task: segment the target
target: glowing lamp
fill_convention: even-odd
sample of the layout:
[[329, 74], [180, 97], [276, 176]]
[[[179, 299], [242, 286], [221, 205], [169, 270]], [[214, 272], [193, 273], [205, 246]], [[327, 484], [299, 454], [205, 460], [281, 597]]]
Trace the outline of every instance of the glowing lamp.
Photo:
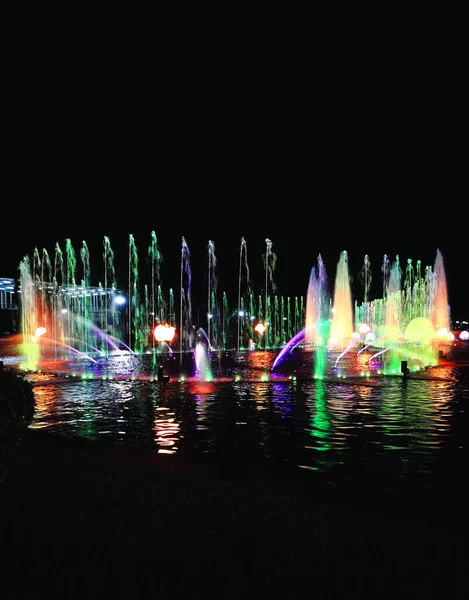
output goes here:
[[450, 340], [454, 339], [454, 337], [452, 333], [447, 330], [447, 328], [443, 328], [436, 331], [436, 337], [440, 338], [444, 338]]
[[170, 326], [167, 324], [160, 324], [155, 327], [153, 334], [155, 338], [158, 342], [168, 342], [174, 339], [175, 333], [175, 327]]
[[262, 323], [258, 323], [254, 328], [254, 329], [257, 333], [262, 334], [265, 332], [265, 327]]
[[123, 305], [126, 303], [126, 299], [125, 297], [121, 295], [117, 295], [114, 299], [115, 304], [118, 305]]
[[469, 331], [465, 330], [463, 330], [459, 335], [459, 339], [462, 341], [468, 341], [469, 339]]

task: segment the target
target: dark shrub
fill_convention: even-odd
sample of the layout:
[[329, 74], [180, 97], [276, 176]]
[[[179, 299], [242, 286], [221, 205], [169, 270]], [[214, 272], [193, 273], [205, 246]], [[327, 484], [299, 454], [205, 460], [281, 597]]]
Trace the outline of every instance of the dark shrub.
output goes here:
[[19, 436], [25, 432], [29, 424], [32, 422], [35, 410], [35, 399], [32, 384], [21, 373], [14, 370], [5, 368], [0, 363], [0, 448], [16, 440]]

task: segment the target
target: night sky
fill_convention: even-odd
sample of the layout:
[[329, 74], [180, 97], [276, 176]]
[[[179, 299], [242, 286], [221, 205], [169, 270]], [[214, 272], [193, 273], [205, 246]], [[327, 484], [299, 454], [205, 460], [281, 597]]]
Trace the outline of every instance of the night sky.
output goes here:
[[[22, 218], [16, 232], [0, 238], [0, 276], [18, 277], [18, 264], [25, 255], [32, 257], [35, 248], [46, 248], [52, 260], [56, 241], [65, 251], [65, 239], [70, 238], [76, 251], [78, 280], [81, 275], [80, 247], [85, 240], [90, 251], [92, 284], [96, 285], [103, 280], [102, 254], [104, 236], [109, 236], [115, 256], [118, 285], [125, 290], [128, 284], [128, 255], [129, 233], [134, 235], [139, 256], [141, 281], [145, 282], [149, 268], [147, 257], [151, 239], [151, 231], [155, 231], [162, 256], [161, 274], [164, 291], [172, 287], [177, 297], [179, 292], [182, 235], [184, 236], [191, 254], [194, 306], [206, 304], [207, 296], [208, 240], [215, 244], [218, 292], [226, 291], [231, 306], [236, 306], [241, 238], [246, 240], [251, 280], [256, 291], [263, 294], [265, 275], [263, 257], [267, 238], [273, 242], [272, 249], [277, 258], [274, 278], [278, 296], [301, 296], [306, 294], [310, 272], [320, 253], [323, 258], [330, 283], [334, 280], [336, 268], [342, 250], [347, 250], [354, 300], [363, 301], [363, 290], [360, 275], [366, 253], [371, 263], [373, 297], [379, 297], [382, 289], [381, 267], [385, 253], [392, 262], [397, 254], [404, 271], [408, 257], [415, 263], [420, 259], [423, 267], [434, 264], [437, 248], [442, 252], [446, 269], [449, 301], [453, 318], [468, 318], [469, 306], [465, 292], [468, 270], [467, 222], [458, 218], [456, 209], [443, 218], [423, 206], [395, 202], [392, 210], [382, 203], [306, 198], [297, 203], [265, 200], [230, 202], [210, 200], [194, 204], [191, 208], [178, 204], [178, 200], [160, 200], [154, 195], [125, 201], [119, 206], [118, 198], [95, 197], [87, 207], [87, 195], [64, 193], [35, 206]], [[215, 221], [210, 218], [218, 212], [227, 216]]]
[[16, 277], [18, 264], [25, 255], [32, 256], [34, 248], [46, 248], [52, 257], [56, 241], [64, 250], [65, 239], [70, 238], [78, 255], [83, 239], [90, 249], [92, 283], [99, 283], [103, 237], [109, 235], [115, 254], [120, 286], [127, 286], [128, 234], [133, 233], [143, 263], [154, 229], [163, 255], [162, 286], [179, 289], [181, 236], [185, 237], [190, 250], [195, 295], [204, 302], [207, 285], [207, 241], [214, 241], [218, 266], [219, 290], [236, 295], [241, 237], [245, 237], [254, 289], [264, 287], [262, 254], [268, 237], [278, 258], [274, 277], [278, 295], [305, 295], [312, 267], [321, 253], [332, 281], [341, 250], [348, 251], [354, 292], [360, 302], [359, 274], [366, 253], [370, 257], [375, 295], [381, 290], [381, 269], [384, 253], [392, 260], [399, 255], [403, 269], [408, 258], [433, 266], [438, 247], [444, 255], [452, 317], [467, 317], [469, 306], [466, 292], [469, 258], [466, 165], [461, 128], [464, 94], [460, 93], [461, 77], [449, 77], [450, 66], [444, 63], [445, 85], [435, 79], [433, 63], [429, 90], [422, 86], [413, 66], [404, 80], [402, 69], [394, 85], [380, 63], [372, 74], [364, 69], [361, 79], [354, 64], [347, 82], [331, 71], [331, 81], [313, 96], [307, 76], [296, 85], [259, 98], [247, 88], [233, 86], [211, 99], [185, 91], [173, 97], [168, 88], [159, 100], [164, 108], [153, 111], [137, 96], [128, 106], [116, 97], [110, 105], [100, 107], [97, 96], [61, 114], [58, 105], [68, 106], [65, 99], [48, 107], [48, 119], [32, 118], [44, 127], [36, 137], [33, 125], [16, 134], [15, 143], [8, 152], [0, 216], [0, 276]]

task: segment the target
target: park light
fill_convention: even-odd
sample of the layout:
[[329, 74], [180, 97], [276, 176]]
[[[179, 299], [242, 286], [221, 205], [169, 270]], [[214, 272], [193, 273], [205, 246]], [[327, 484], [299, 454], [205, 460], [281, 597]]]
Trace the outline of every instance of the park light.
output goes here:
[[258, 323], [254, 328], [254, 329], [257, 333], [262, 334], [265, 332], [265, 327], [263, 323]]
[[154, 338], [159, 342], [167, 342], [172, 341], [174, 337], [176, 332], [175, 327], [170, 326], [167, 324], [160, 324], [155, 327], [153, 332]]

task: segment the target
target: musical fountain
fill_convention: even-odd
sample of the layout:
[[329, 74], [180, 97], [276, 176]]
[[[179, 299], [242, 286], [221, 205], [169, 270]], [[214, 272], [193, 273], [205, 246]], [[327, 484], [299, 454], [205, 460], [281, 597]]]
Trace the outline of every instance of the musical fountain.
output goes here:
[[398, 255], [391, 267], [386, 255], [383, 264], [383, 297], [375, 300], [368, 300], [370, 282], [369, 257], [365, 255], [365, 291], [363, 304], [352, 306], [352, 301], [347, 251], [342, 252], [338, 263], [332, 300], [330, 295], [325, 266], [319, 254], [317, 267], [312, 268], [307, 294], [305, 327], [281, 350], [274, 363], [274, 367], [280, 364], [296, 348], [302, 344], [315, 350], [314, 377], [324, 377], [328, 363], [334, 366], [333, 372], [340, 377], [345, 375], [340, 361], [345, 357], [354, 357], [361, 376], [381, 375], [386, 374], [401, 375], [437, 364], [438, 358], [451, 342], [450, 324], [446, 279], [442, 254], [438, 249], [434, 269], [427, 267], [421, 276], [421, 264], [418, 260], [415, 274], [410, 258], [407, 263], [406, 278], [402, 286], [400, 263]]
[[[443, 257], [438, 249], [433, 269], [407, 259], [404, 281], [399, 256], [392, 262], [384, 255], [382, 298], [371, 299], [371, 270], [369, 257], [365, 256], [362, 274], [364, 284], [363, 303], [353, 302], [347, 250], [340, 253], [333, 287], [329, 282], [322, 256], [318, 255], [317, 264], [312, 267], [305, 298], [276, 296], [273, 276], [276, 259], [271, 240], [267, 239], [264, 259], [265, 279], [264, 294], [256, 293], [250, 281], [246, 242], [242, 237], [240, 250], [237, 307], [230, 311], [227, 293], [219, 293], [216, 274], [217, 262], [213, 240], [208, 242], [207, 331], [193, 324], [191, 255], [186, 240], [182, 238], [178, 316], [173, 288], [164, 292], [161, 275], [162, 256], [155, 233], [151, 233], [146, 273], [141, 266], [134, 236], [129, 234], [128, 261], [128, 285], [126, 290], [117, 284], [114, 252], [108, 237], [104, 237], [102, 271], [105, 283], [91, 286], [91, 261], [87, 243], [83, 242], [80, 250], [81, 268], [79, 277], [76, 253], [70, 240], [66, 239], [65, 254], [56, 243], [53, 261], [46, 250], [35, 249], [32, 262], [27, 255], [20, 264], [20, 278], [23, 369], [46, 369], [57, 372], [101, 373], [108, 377], [113, 368], [125, 365], [125, 377], [132, 371], [134, 376], [152, 379], [163, 362], [176, 380], [194, 377], [214, 380], [213, 372], [225, 380], [224, 367], [228, 361], [250, 352], [264, 352], [269, 358], [262, 376], [281, 380], [296, 376], [320, 378], [331, 376], [343, 378], [353, 375], [368, 377], [388, 374], [403, 375], [437, 363], [442, 344], [450, 340], [447, 288]], [[156, 339], [155, 328], [164, 324], [172, 329], [173, 337], [167, 340]], [[263, 321], [263, 334], [256, 334], [256, 325]], [[301, 367], [294, 364], [302, 352]], [[231, 366], [227, 372], [237, 375]]]
[[[442, 358], [451, 346], [447, 286], [442, 253], [437, 249], [434, 265], [425, 267], [408, 259], [403, 270], [398, 256], [392, 261], [385, 255], [381, 267], [382, 285], [372, 286], [370, 257], [363, 261], [361, 301], [354, 299], [348, 252], [340, 252], [334, 278], [330, 279], [322, 255], [315, 257], [303, 298], [277, 295], [274, 279], [275, 255], [271, 240], [266, 240], [263, 288], [257, 291], [252, 283], [245, 239], [240, 242], [236, 300], [218, 286], [215, 244], [208, 242], [207, 303], [201, 308], [207, 323], [194, 323], [191, 256], [186, 240], [182, 237], [179, 290], [164, 287], [161, 272], [162, 255], [153, 232], [146, 262], [141, 261], [134, 237], [129, 235], [127, 281], [117, 281], [116, 259], [108, 237], [104, 239], [100, 283], [92, 287], [90, 254], [85, 241], [77, 254], [68, 239], [63, 253], [57, 244], [52, 260], [46, 250], [24, 258], [20, 266], [21, 331], [16, 359], [34, 383], [38, 410], [33, 426], [66, 435], [91, 438], [204, 460], [211, 456], [218, 460], [230, 455], [237, 461], [289, 464], [323, 472], [350, 464], [353, 473], [375, 468], [393, 475], [427, 473], [436, 459], [440, 461], [442, 471], [449, 466], [433, 443], [451, 447], [451, 462], [457, 465], [461, 428], [454, 427], [465, 391], [465, 375]], [[365, 463], [353, 448], [363, 443], [372, 459]]]

